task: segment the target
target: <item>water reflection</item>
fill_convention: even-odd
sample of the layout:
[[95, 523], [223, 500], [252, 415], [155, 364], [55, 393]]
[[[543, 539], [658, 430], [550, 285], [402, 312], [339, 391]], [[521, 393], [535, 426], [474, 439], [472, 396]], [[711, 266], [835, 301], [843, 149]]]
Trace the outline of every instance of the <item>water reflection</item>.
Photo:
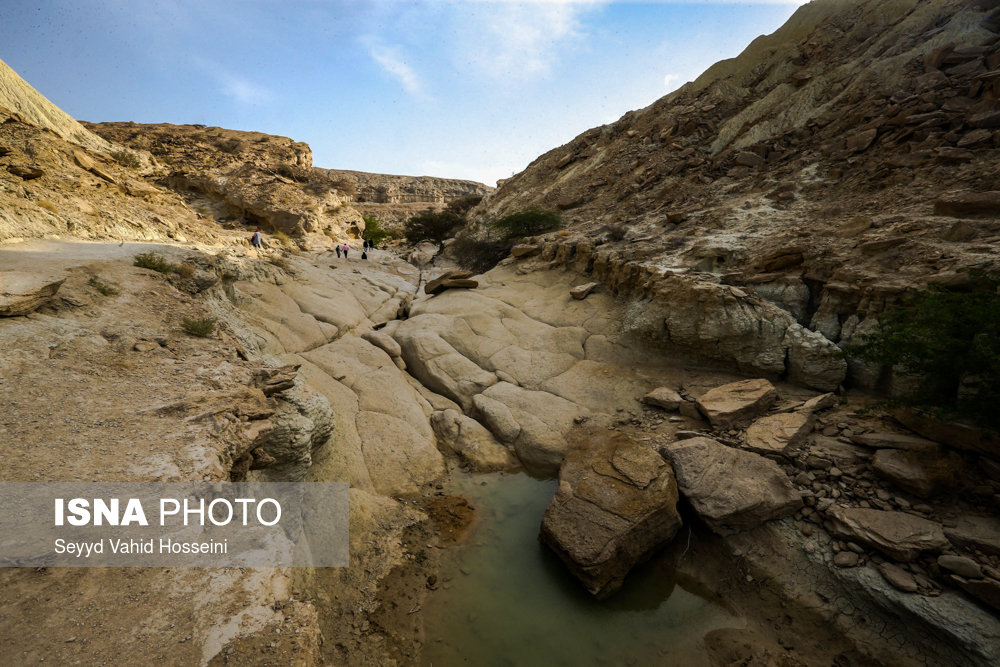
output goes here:
[[[435, 665], [516, 665], [707, 664], [699, 642], [705, 633], [720, 627], [737, 627], [743, 624], [721, 606], [687, 591], [677, 580], [674, 568], [676, 553], [658, 555], [629, 574], [622, 590], [607, 600], [595, 601], [565, 569], [559, 558], [536, 540], [541, 518], [557, 486], [554, 480], [541, 481], [522, 475], [461, 477], [451, 491], [469, 495], [483, 518], [467, 546], [462, 547], [454, 571], [443, 573], [439, 589], [430, 595], [426, 609], [427, 643], [422, 662]], [[682, 527], [677, 539], [686, 539], [687, 529]]]

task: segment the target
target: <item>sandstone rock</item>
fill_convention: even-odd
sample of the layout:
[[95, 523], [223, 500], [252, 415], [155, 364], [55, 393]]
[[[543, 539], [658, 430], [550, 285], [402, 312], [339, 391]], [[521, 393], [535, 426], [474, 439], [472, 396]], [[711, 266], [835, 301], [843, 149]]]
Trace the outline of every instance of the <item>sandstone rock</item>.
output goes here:
[[973, 560], [966, 557], [947, 554], [943, 554], [938, 557], [937, 562], [939, 566], [964, 578], [969, 579], [979, 579], [983, 577], [982, 568]]
[[866, 544], [897, 560], [910, 562], [923, 552], [939, 552], [949, 544], [939, 524], [907, 513], [872, 509], [831, 506], [827, 514], [830, 521], [829, 529], [832, 535], [841, 539], [848, 539]]
[[746, 431], [745, 444], [750, 450], [763, 454], [782, 453], [787, 447], [797, 445], [811, 432], [813, 425], [813, 419], [810, 414], [802, 412], [792, 412], [771, 415], [763, 417], [754, 422]]
[[529, 257], [530, 256], [539, 253], [539, 246], [535, 244], [518, 244], [513, 246], [510, 253], [512, 257], [519, 258]]
[[869, 433], [852, 435], [850, 439], [856, 444], [879, 449], [893, 449], [910, 450], [933, 449], [938, 445], [933, 441], [907, 434], [891, 432], [873, 432]]
[[965, 451], [970, 451], [1000, 459], [1000, 435], [986, 430], [959, 423], [945, 423], [904, 410], [894, 410], [891, 415], [906, 427], [934, 442], [938, 442], [953, 448]]
[[968, 125], [975, 128], [982, 128], [995, 129], [1000, 128], [1000, 111], [990, 110], [969, 116], [967, 120]]
[[149, 352], [160, 349], [160, 345], [153, 341], [139, 341], [134, 344], [133, 349], [139, 352]]
[[960, 576], [952, 575], [950, 579], [963, 590], [982, 602], [996, 610], [1000, 610], [1000, 581], [990, 578], [978, 580], [968, 580]]
[[573, 299], [580, 300], [584, 299], [587, 296], [598, 286], [598, 282], [591, 282], [583, 284], [571, 288], [570, 294]]
[[808, 413], [817, 412], [832, 407], [836, 402], [837, 398], [835, 394], [831, 393], [825, 393], [808, 400], [797, 410]]
[[756, 379], [735, 382], [717, 387], [710, 390], [696, 401], [699, 408], [715, 429], [727, 428], [741, 421], [747, 420], [768, 410], [778, 398], [778, 391], [768, 380]]
[[600, 598], [617, 591], [629, 570], [671, 539], [682, 524], [676, 508], [678, 497], [677, 484], [670, 466], [652, 449], [620, 433], [591, 436], [576, 444], [568, 453], [559, 474], [559, 487], [542, 520], [539, 538], [557, 554], [591, 593]]
[[833, 562], [836, 567], [845, 568], [858, 566], [859, 560], [859, 555], [852, 551], [840, 551], [834, 557]]
[[802, 505], [800, 492], [794, 488], [784, 471], [774, 462], [756, 454], [728, 447], [710, 438], [695, 437], [666, 446], [660, 451], [673, 465], [680, 491], [702, 518], [714, 531], [723, 534], [749, 529], [763, 522], [795, 513]]
[[962, 515], [945, 527], [944, 532], [946, 536], [953, 544], [971, 549], [977, 549], [989, 554], [1000, 556], [1000, 519], [990, 516]]
[[447, 449], [455, 453], [473, 469], [482, 472], [509, 469], [515, 465], [515, 460], [509, 449], [500, 444], [487, 429], [477, 422], [455, 410], [450, 409], [433, 413], [430, 419], [431, 425], [440, 442]]
[[678, 409], [685, 400], [674, 390], [668, 387], [658, 387], [647, 394], [642, 398], [642, 402], [646, 404], [657, 406], [669, 411], [673, 411]]
[[946, 44], [931, 51], [924, 57], [923, 64], [926, 72], [930, 72], [934, 70], [938, 70], [942, 65], [945, 59], [955, 48], [955, 44]]
[[912, 593], [918, 591], [918, 586], [913, 576], [905, 570], [891, 562], [878, 563], [878, 569], [887, 582], [895, 588], [900, 591]]
[[993, 137], [993, 131], [988, 129], [978, 129], [967, 133], [957, 142], [956, 146], [959, 148], [964, 148], [973, 147], [990, 141]]
[[878, 474], [904, 490], [923, 498], [928, 498], [936, 494], [950, 490], [954, 485], [962, 467], [961, 458], [952, 452], [948, 452], [939, 447], [908, 451], [887, 449], [877, 451], [872, 460], [873, 467]]
[[855, 465], [869, 460], [872, 456], [872, 452], [862, 447], [843, 442], [837, 439], [817, 434], [812, 437], [812, 444], [808, 451], [810, 455], [833, 462], [843, 466]]
[[934, 214], [943, 216], [960, 217], [983, 215], [1000, 215], [1000, 192], [992, 191], [993, 192], [963, 193], [955, 193], [941, 196], [934, 202]]
[[402, 356], [402, 350], [398, 342], [391, 336], [381, 331], [369, 331], [361, 334], [362, 339], [381, 349], [392, 358], [395, 359]]
[[6, 166], [9, 173], [18, 176], [24, 180], [33, 180], [39, 178], [45, 174], [45, 170], [37, 166], [27, 165], [10, 164]]
[[852, 152], [862, 152], [868, 149], [877, 137], [877, 129], [870, 129], [848, 137], [846, 141], [848, 150]]
[[472, 271], [458, 270], [451, 270], [435, 279], [428, 281], [424, 287], [424, 293], [431, 295], [438, 294], [448, 289], [457, 288], [474, 288], [478, 287], [478, 281], [469, 279], [472, 274]]
[[737, 165], [754, 168], [764, 164], [764, 159], [755, 153], [747, 151], [738, 152], [734, 157], [734, 161]]
[[23, 272], [6, 271], [0, 273], [0, 317], [9, 317], [25, 315], [36, 310], [50, 301], [58, 291], [66, 278], [52, 282], [49, 277]]
[[271, 396], [285, 391], [294, 387], [296, 375], [302, 364], [293, 364], [280, 367], [263, 369], [254, 375], [253, 385], [261, 389], [265, 396]]

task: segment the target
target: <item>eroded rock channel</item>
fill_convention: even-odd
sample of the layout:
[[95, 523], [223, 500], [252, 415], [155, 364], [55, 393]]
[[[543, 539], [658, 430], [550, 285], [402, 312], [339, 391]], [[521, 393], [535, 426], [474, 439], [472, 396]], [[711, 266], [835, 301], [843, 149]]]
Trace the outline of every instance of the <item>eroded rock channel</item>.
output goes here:
[[[5, 270], [11, 274], [42, 259], [63, 282], [28, 313], [2, 319], [5, 480], [346, 480], [351, 485], [350, 566], [319, 570], [3, 570], [0, 651], [25, 661], [76, 656], [113, 663], [124, 649], [140, 660], [231, 664], [264, 660], [300, 664], [429, 664], [446, 647], [462, 646], [443, 627], [461, 635], [479, 613], [442, 616], [466, 573], [495, 567], [511, 540], [521, 540], [530, 526], [532, 556], [522, 581], [514, 559], [505, 575], [509, 607], [491, 613], [517, 615], [518, 587], [539, 577], [561, 576], [561, 596], [572, 573], [582, 584], [563, 602], [566, 620], [602, 613], [614, 628], [616, 590], [631, 601], [630, 578], [683, 584], [672, 597], [666, 592], [642, 603], [673, 619], [682, 609], [702, 609], [670, 656], [692, 664], [783, 660], [785, 664], [994, 664], [1000, 658], [1000, 527], [973, 502], [938, 503], [941, 493], [989, 489], [976, 456], [854, 412], [865, 396], [825, 394], [771, 377], [728, 371], [718, 349], [702, 355], [659, 344], [648, 335], [654, 316], [670, 303], [615, 296], [603, 284], [591, 285], [583, 299], [570, 290], [589, 281], [570, 266], [545, 259], [509, 260], [476, 280], [476, 289], [453, 289], [429, 297], [419, 288], [422, 273], [389, 252], [377, 250], [370, 260], [336, 260], [329, 253], [286, 255], [207, 247], [201, 251], [160, 246], [156, 250], [193, 268], [185, 278], [132, 267], [133, 254], [150, 247], [118, 244], [38, 242], [2, 249]], [[180, 315], [218, 318], [217, 333], [199, 340], [177, 330]], [[664, 637], [654, 621], [640, 640], [663, 659]], [[747, 309], [746, 303], [720, 298], [718, 308]], [[504, 537], [502, 523], [512, 521], [522, 537]], [[491, 489], [484, 496], [468, 490], [479, 478]], [[120, 632], [122, 608], [137, 631]], [[105, 295], [91, 278], [117, 287]]]

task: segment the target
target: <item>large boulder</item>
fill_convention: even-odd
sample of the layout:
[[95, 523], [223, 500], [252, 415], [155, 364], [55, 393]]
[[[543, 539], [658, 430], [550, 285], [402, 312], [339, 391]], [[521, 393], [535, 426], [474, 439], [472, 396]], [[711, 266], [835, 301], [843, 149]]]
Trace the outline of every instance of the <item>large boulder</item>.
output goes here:
[[763, 454], [782, 454], [787, 447], [799, 444], [811, 431], [813, 427], [814, 419], [811, 414], [802, 412], [791, 412], [765, 416], [757, 420], [747, 429], [745, 437], [745, 445], [753, 451]]
[[953, 544], [971, 549], [976, 549], [1000, 557], [1000, 519], [989, 516], [963, 515], [949, 522], [944, 529], [944, 534]]
[[830, 507], [827, 513], [831, 533], [836, 537], [866, 544], [899, 561], [910, 562], [924, 552], [938, 553], [950, 545], [939, 524], [907, 513], [863, 508], [835, 506]]
[[476, 288], [478, 285], [478, 281], [470, 279], [472, 272], [465, 270], [450, 270], [442, 275], [427, 282], [424, 287], [424, 292], [429, 295], [433, 295], [438, 294], [448, 289], [457, 288]]
[[482, 472], [508, 469], [516, 466], [516, 461], [510, 450], [498, 442], [489, 431], [478, 422], [453, 409], [448, 409], [432, 413], [430, 420], [431, 425], [438, 438], [439, 446], [456, 454], [473, 469]]
[[66, 278], [54, 281], [49, 278], [31, 273], [15, 271], [7, 271], [0, 274], [0, 317], [20, 316], [33, 312], [53, 298]]
[[801, 493], [796, 490], [783, 470], [774, 462], [757, 454], [728, 447], [710, 438], [696, 437], [672, 444], [661, 449], [661, 454], [669, 460], [673, 466], [680, 491], [706, 523], [716, 532], [724, 534], [750, 529], [766, 521], [792, 514], [802, 507]]
[[553, 550], [591, 593], [598, 597], [606, 597], [619, 589], [628, 571], [652, 552], [673, 538], [682, 523], [677, 510], [678, 490], [671, 467], [654, 450], [622, 434], [610, 432], [585, 438], [570, 450], [560, 471], [558, 489], [542, 520], [539, 539]]
[[936, 494], [949, 491], [953, 488], [963, 467], [961, 457], [940, 447], [936, 447], [911, 451], [890, 449], [878, 450], [872, 459], [872, 464], [876, 473], [900, 488], [922, 498], [928, 498]]
[[767, 411], [778, 398], [778, 392], [770, 382], [764, 379], [755, 379], [735, 382], [713, 388], [697, 400], [698, 407], [715, 429], [727, 428], [739, 422], [748, 420]]

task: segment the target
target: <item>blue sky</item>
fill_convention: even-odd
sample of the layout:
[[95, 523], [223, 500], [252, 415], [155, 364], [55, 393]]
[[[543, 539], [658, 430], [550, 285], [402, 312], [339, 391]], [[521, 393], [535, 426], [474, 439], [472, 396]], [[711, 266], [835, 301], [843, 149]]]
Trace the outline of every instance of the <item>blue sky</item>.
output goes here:
[[389, 173], [466, 178], [491, 184], [523, 169], [531, 160], [591, 127], [611, 122], [630, 110], [643, 107], [695, 77], [717, 60], [737, 55], [754, 37], [775, 31], [804, 1], [788, 0], [748, 2], [572, 2], [551, 0], [530, 2], [278, 0], [10, 0], [0, 6], [0, 58], [62, 109], [81, 120], [196, 123], [289, 136], [312, 146], [315, 166]]

